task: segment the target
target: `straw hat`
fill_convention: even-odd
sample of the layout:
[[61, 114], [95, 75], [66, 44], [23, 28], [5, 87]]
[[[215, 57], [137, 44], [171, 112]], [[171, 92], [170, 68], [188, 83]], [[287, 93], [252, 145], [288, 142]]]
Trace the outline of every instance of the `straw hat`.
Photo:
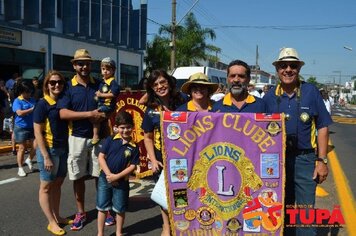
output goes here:
[[189, 94], [190, 90], [190, 86], [193, 84], [197, 84], [206, 85], [209, 89], [211, 94], [217, 90], [219, 84], [210, 82], [208, 77], [203, 73], [199, 72], [200, 73], [196, 73], [190, 76], [188, 81], [183, 84], [181, 88], [181, 91], [187, 94]]
[[80, 49], [76, 50], [76, 51], [74, 55], [74, 57], [71, 61], [72, 63], [76, 61], [93, 61], [89, 53], [86, 49]]
[[283, 48], [280, 53], [278, 59], [272, 63], [275, 67], [278, 63], [287, 61], [290, 62], [299, 62], [301, 66], [305, 64], [303, 60], [302, 62], [299, 58], [297, 51], [293, 48]]

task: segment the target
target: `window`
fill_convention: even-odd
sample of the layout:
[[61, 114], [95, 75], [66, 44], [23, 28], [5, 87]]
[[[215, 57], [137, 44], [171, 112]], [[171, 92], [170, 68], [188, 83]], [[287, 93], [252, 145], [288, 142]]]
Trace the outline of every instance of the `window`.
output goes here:
[[135, 86], [138, 82], [139, 80], [139, 76], [138, 71], [139, 67], [130, 65], [120, 64], [120, 86], [123, 88], [127, 87], [131, 87]]

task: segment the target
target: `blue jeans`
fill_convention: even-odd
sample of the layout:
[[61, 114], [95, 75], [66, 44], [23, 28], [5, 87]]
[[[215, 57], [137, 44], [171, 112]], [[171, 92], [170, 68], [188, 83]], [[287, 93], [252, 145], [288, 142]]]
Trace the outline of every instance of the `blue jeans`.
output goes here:
[[[293, 152], [286, 152], [286, 174], [285, 197], [285, 202], [286, 206], [296, 204], [296, 208], [306, 208], [307, 211], [309, 207], [310, 208], [314, 209], [315, 201], [315, 194], [317, 183], [313, 178], [313, 175], [315, 167], [316, 156], [314, 152], [311, 152], [307, 154], [300, 154]], [[312, 227], [286, 227], [284, 231], [284, 235], [298, 235], [309, 236], [316, 235], [316, 229]], [[286, 215], [285, 223], [289, 225], [289, 218], [287, 214]], [[297, 217], [297, 224], [300, 224], [299, 215]]]
[[128, 207], [129, 195], [129, 181], [119, 181], [119, 186], [113, 186], [107, 182], [105, 174], [100, 174], [98, 181], [97, 198], [96, 202], [96, 206], [97, 210], [102, 211], [107, 211], [111, 209], [117, 213], [125, 213]]
[[39, 148], [36, 149], [36, 153], [37, 161], [40, 172], [40, 180], [46, 181], [51, 182], [49, 181], [53, 181], [58, 177], [66, 177], [67, 173], [67, 164], [68, 152], [67, 148], [52, 148], [46, 147], [51, 159], [53, 166], [50, 172], [45, 169], [44, 162], [44, 158]]

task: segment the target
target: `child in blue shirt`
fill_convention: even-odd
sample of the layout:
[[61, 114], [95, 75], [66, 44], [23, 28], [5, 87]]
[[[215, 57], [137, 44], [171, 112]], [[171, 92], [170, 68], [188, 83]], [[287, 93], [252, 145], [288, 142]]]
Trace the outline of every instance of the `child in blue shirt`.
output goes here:
[[98, 185], [96, 207], [98, 211], [98, 236], [104, 235], [104, 228], [107, 211], [112, 209], [116, 214], [116, 235], [121, 235], [124, 221], [129, 199], [129, 176], [135, 169], [139, 162], [139, 147], [132, 140], [132, 133], [134, 125], [132, 116], [128, 112], [122, 111], [116, 115], [115, 122], [115, 127], [118, 131], [118, 133], [105, 139], [100, 153], [98, 159], [101, 170], [98, 182]]
[[[107, 114], [109, 114], [115, 110], [116, 98], [120, 92], [120, 88], [118, 84], [115, 80], [114, 73], [115, 75], [116, 65], [115, 61], [110, 58], [111, 57], [107, 57], [101, 60], [101, 72], [103, 79], [99, 85], [99, 89], [96, 93], [96, 97], [98, 101], [98, 110]], [[93, 146], [99, 143], [100, 139], [99, 138], [100, 127], [100, 123], [93, 123], [93, 138], [89, 146]]]

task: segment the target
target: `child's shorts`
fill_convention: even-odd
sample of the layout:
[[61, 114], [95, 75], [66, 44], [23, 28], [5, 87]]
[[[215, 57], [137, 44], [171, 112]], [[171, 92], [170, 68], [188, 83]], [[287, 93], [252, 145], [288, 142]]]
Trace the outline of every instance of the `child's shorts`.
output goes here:
[[125, 213], [128, 207], [129, 193], [129, 181], [120, 181], [118, 186], [113, 187], [110, 183], [108, 183], [104, 174], [99, 175], [98, 184], [97, 195], [96, 206], [97, 210], [102, 211], [107, 211], [111, 209], [117, 213]]
[[11, 117], [9, 118], [4, 118], [3, 123], [3, 131], [6, 131], [12, 133], [13, 131], [13, 118]]

